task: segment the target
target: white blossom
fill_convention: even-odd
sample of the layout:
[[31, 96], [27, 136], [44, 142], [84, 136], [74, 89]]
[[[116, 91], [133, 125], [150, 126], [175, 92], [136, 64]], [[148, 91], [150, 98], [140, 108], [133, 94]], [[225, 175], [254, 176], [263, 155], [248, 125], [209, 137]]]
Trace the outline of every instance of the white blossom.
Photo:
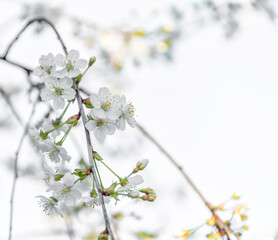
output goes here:
[[136, 122], [134, 118], [134, 107], [131, 103], [127, 103], [126, 105], [126, 97], [123, 95], [121, 98], [121, 102], [122, 106], [121, 113], [119, 117], [116, 121], [116, 127], [120, 130], [125, 130], [126, 126], [126, 121], [131, 127], [135, 127], [135, 122]]
[[52, 184], [55, 180], [55, 173], [53, 169], [45, 163], [44, 164], [43, 169], [44, 173], [44, 177], [43, 180], [45, 181], [46, 185]]
[[47, 54], [49, 55], [43, 55], [39, 58], [39, 62], [40, 66], [36, 67], [33, 72], [35, 75], [39, 76], [42, 82], [46, 79], [44, 78], [54, 73], [56, 68], [55, 67], [54, 61], [54, 57], [52, 53]]
[[120, 116], [121, 112], [121, 107], [120, 100], [119, 96], [115, 95], [111, 95], [110, 91], [105, 87], [99, 89], [98, 95], [94, 94], [93, 93], [90, 97], [90, 101], [91, 103], [94, 107], [92, 111], [93, 111], [98, 118], [107, 118], [111, 120], [115, 120]]
[[70, 100], [71, 100], [75, 98], [76, 90], [72, 89], [73, 81], [69, 77], [65, 77], [61, 79], [58, 79], [53, 77], [49, 77], [45, 79], [45, 82], [46, 88], [42, 89], [41, 93], [40, 95], [43, 101], [46, 101], [53, 100], [54, 109], [58, 110], [59, 109], [63, 109], [65, 104], [65, 100], [63, 99]]
[[58, 200], [64, 202], [61, 204], [64, 204], [68, 206], [73, 206], [76, 202], [76, 201], [82, 197], [82, 194], [74, 184], [75, 180], [75, 177], [68, 172], [68, 173], [65, 174], [63, 178], [59, 181], [54, 182], [48, 189], [47, 191], [52, 191], [53, 197], [54, 197]]
[[47, 215], [51, 215], [52, 216], [56, 214], [61, 216], [62, 218], [63, 216], [63, 215], [60, 211], [56, 206], [58, 205], [53, 199], [44, 197], [40, 195], [35, 197], [39, 198], [39, 204], [43, 209], [43, 210]]
[[41, 151], [45, 153], [45, 157], [46, 155], [51, 161], [55, 163], [59, 163], [61, 159], [63, 160], [70, 161], [71, 159], [71, 158], [67, 153], [66, 149], [61, 146], [55, 144], [49, 140], [46, 140], [41, 146]]
[[39, 130], [33, 127], [29, 129], [28, 132], [32, 142], [35, 146], [39, 148], [42, 143], [43, 140], [41, 139], [40, 135]]
[[112, 135], [115, 133], [116, 129], [114, 122], [106, 118], [105, 119], [96, 117], [93, 111], [91, 111], [91, 115], [92, 119], [88, 121], [85, 125], [86, 127], [89, 131], [93, 131], [96, 138], [101, 142], [103, 142], [105, 139], [107, 135]]
[[[91, 207], [98, 206], [102, 205], [100, 203], [100, 201], [99, 197], [83, 197], [83, 202], [87, 205], [85, 206]], [[104, 203], [106, 204], [110, 203], [110, 202], [112, 198], [108, 196], [104, 196], [103, 199], [104, 199]]]
[[55, 57], [55, 61], [56, 65], [63, 68], [62, 70], [58, 71], [55, 73], [57, 77], [63, 77], [67, 75], [69, 78], [73, 78], [79, 76], [77, 75], [81, 74], [80, 68], [85, 68], [87, 65], [87, 61], [84, 59], [80, 59], [79, 57], [80, 55], [78, 51], [76, 50], [70, 50], [66, 58], [63, 54], [59, 54]]

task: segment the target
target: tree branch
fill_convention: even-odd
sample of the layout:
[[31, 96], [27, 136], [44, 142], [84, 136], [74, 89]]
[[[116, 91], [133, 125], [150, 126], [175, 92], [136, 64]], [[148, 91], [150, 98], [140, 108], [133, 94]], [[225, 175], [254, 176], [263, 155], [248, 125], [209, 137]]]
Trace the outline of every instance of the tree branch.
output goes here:
[[6, 60], [8, 53], [9, 55], [10, 50], [12, 47], [16, 42], [24, 31], [32, 24], [35, 22], [40, 22], [38, 23], [44, 22], [48, 24], [53, 30], [57, 36], [58, 39], [61, 44], [64, 51], [66, 55], [68, 54], [67, 49], [60, 35], [52, 23], [45, 18], [41, 17], [37, 17], [39, 18], [36, 18], [29, 20], [26, 24], [21, 30], [10, 43], [7, 48], [2, 58], [2, 59]]
[[23, 124], [21, 119], [17, 112], [16, 111], [11, 101], [10, 102], [10, 98], [8, 94], [1, 88], [0, 87], [0, 92], [2, 95], [7, 104], [10, 108], [12, 113], [20, 124], [21, 125]]
[[109, 219], [106, 209], [103, 196], [101, 187], [97, 176], [93, 158], [93, 147], [91, 141], [90, 135], [88, 130], [86, 129], [85, 125], [87, 121], [87, 120], [82, 104], [82, 100], [81, 98], [79, 88], [77, 83], [76, 91], [77, 93], [77, 100], [79, 108], [80, 113], [82, 118], [84, 128], [86, 137], [88, 152], [89, 162], [93, 177], [95, 181], [96, 187], [98, 191], [100, 201], [102, 208], [104, 218], [105, 222], [106, 228], [111, 239], [111, 240], [115, 240], [114, 236]]
[[183, 169], [181, 165], [179, 165], [177, 161], [159, 144], [157, 140], [152, 137], [149, 132], [146, 131], [140, 124], [136, 123], [137, 127], [142, 134], [146, 137], [163, 153], [171, 162], [180, 172], [187, 181], [199, 196], [212, 213], [216, 218], [215, 224], [222, 236], [226, 235], [228, 240], [230, 240], [230, 239], [224, 227], [225, 226], [224, 223], [215, 212], [212, 205], [206, 200], [204, 196], [186, 173]]
[[36, 106], [38, 102], [39, 98], [37, 98], [34, 103], [29, 117], [24, 128], [23, 133], [20, 140], [17, 150], [15, 154], [14, 167], [14, 177], [11, 195], [10, 204], [11, 204], [10, 209], [10, 221], [9, 236], [9, 240], [13, 239], [12, 238], [13, 217], [14, 196], [17, 178], [18, 178], [18, 158], [23, 142], [24, 139], [27, 134], [28, 128], [29, 130], [30, 123], [34, 114]]

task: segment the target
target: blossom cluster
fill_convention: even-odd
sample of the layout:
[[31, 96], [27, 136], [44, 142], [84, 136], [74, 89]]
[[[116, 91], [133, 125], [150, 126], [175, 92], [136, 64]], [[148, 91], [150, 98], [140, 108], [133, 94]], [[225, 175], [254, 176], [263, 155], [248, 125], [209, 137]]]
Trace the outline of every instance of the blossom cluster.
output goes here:
[[[86, 165], [84, 161], [80, 163], [80, 168], [72, 169], [70, 163], [71, 157], [63, 146], [63, 144], [74, 127], [77, 126], [80, 118], [80, 112], [64, 120], [63, 119], [69, 107], [73, 104], [76, 97], [76, 90], [82, 77], [95, 60], [92, 57], [89, 62], [80, 58], [78, 50], [70, 50], [67, 56], [60, 54], [55, 56], [51, 53], [41, 56], [39, 60], [39, 66], [35, 68], [34, 74], [38, 76], [40, 81], [44, 86], [39, 95], [43, 101], [53, 101], [53, 106], [55, 110], [64, 109], [58, 118], [52, 120], [48, 118], [44, 119], [39, 127], [29, 129], [29, 134], [33, 143], [44, 157], [43, 169], [44, 173], [44, 179], [50, 197], [42, 196], [38, 196], [40, 204], [46, 213], [50, 215], [56, 214], [63, 216], [65, 212], [69, 212], [71, 208], [79, 206], [86, 207], [92, 207], [100, 205], [99, 194], [95, 185], [95, 180], [92, 176], [92, 166]], [[88, 130], [93, 132], [96, 138], [100, 141], [104, 141], [107, 135], [111, 135], [115, 133], [116, 129], [121, 130], [125, 130], [127, 122], [131, 127], [135, 127], [134, 111], [134, 107], [131, 103], [126, 101], [126, 96], [112, 95], [107, 87], [99, 88], [98, 94], [91, 94], [88, 98], [82, 99], [82, 103], [91, 111], [87, 114], [88, 120], [85, 125]], [[96, 170], [98, 164], [102, 164], [117, 177], [117, 181], [113, 181], [112, 185], [106, 187], [102, 184], [100, 172], [97, 170], [100, 184], [105, 203], [109, 203], [113, 199], [119, 201], [121, 197], [128, 197], [132, 199], [141, 199], [147, 201], [154, 201], [156, 197], [155, 192], [149, 188], [140, 188], [137, 186], [143, 183], [143, 178], [136, 173], [142, 170], [148, 165], [148, 160], [145, 159], [137, 163], [136, 166], [127, 177], [121, 177], [114, 172], [100, 156], [97, 152], [92, 152], [94, 163]], [[81, 69], [88, 67], [82, 75]]]

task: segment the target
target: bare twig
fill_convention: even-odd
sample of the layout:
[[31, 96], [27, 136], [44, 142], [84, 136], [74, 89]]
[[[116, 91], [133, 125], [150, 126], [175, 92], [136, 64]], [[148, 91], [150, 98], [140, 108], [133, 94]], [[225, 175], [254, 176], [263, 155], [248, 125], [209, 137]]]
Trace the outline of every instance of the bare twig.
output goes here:
[[40, 22], [38, 23], [44, 22], [50, 26], [54, 31], [57, 36], [58, 39], [61, 44], [65, 54], [66, 55], [68, 54], [67, 49], [60, 35], [52, 23], [46, 19], [42, 17], [38, 18], [31, 19], [30, 21], [27, 22], [27, 23], [21, 30], [14, 38], [10, 43], [7, 48], [3, 55], [4, 56], [0, 56], [0, 60], [4, 61], [10, 64], [20, 68], [24, 70], [29, 76], [32, 71], [33, 70], [21, 64], [7, 59], [7, 57], [11, 49], [16, 42], [24, 31], [33, 23], [36, 22]]
[[11, 195], [10, 204], [11, 204], [10, 209], [10, 221], [9, 236], [9, 240], [13, 239], [12, 238], [13, 217], [14, 196], [17, 178], [18, 178], [18, 158], [23, 142], [24, 139], [27, 134], [28, 129], [33, 116], [34, 116], [35, 109], [38, 102], [38, 99], [36, 99], [34, 103], [29, 117], [24, 128], [23, 133], [20, 140], [17, 150], [15, 154], [14, 167], [14, 177]]
[[92, 171], [93, 177], [95, 181], [96, 187], [98, 191], [100, 201], [102, 208], [104, 218], [105, 222], [106, 228], [108, 231], [111, 240], [115, 240], [113, 232], [111, 226], [110, 222], [106, 209], [103, 196], [101, 187], [97, 176], [93, 158], [93, 147], [91, 141], [90, 135], [88, 130], [86, 129], [85, 125], [87, 121], [87, 119], [82, 105], [82, 101], [79, 89], [77, 84], [76, 90], [77, 94], [77, 100], [79, 108], [80, 113], [82, 118], [84, 128], [86, 137], [88, 152], [88, 153], [90, 168]]
[[44, 22], [48, 24], [53, 30], [57, 36], [58, 39], [61, 44], [64, 51], [67, 56], [67, 49], [60, 35], [52, 23], [45, 18], [41, 17], [37, 18], [35, 18], [28, 21], [26, 24], [21, 30], [10, 43], [7, 48], [2, 58], [5, 60], [6, 60], [8, 53], [9, 55], [10, 50], [12, 47], [16, 42], [24, 31], [32, 24], [35, 22], [40, 22], [38, 23]]
[[8, 94], [1, 88], [0, 87], [0, 92], [2, 95], [7, 104], [10, 108], [12, 113], [20, 124], [21, 125], [23, 124], [21, 119], [17, 112], [16, 111], [11, 101], [10, 102], [10, 98]]
[[27, 67], [13, 61], [7, 59], [2, 56], [0, 56], [0, 60], [4, 61], [12, 65], [22, 69], [27, 73], [28, 76], [32, 71], [31, 69]]
[[204, 196], [190, 178], [184, 170], [181, 165], [179, 165], [177, 161], [167, 152], [157, 140], [152, 137], [148, 131], [139, 124], [137, 122], [137, 127], [143, 135], [149, 139], [159, 150], [163, 153], [180, 172], [187, 181], [192, 187], [199, 196], [215, 217], [216, 218], [215, 222], [216, 226], [220, 232], [222, 236], [226, 235], [228, 240], [230, 240], [230, 239], [224, 227], [225, 227], [225, 224], [224, 223], [215, 212], [212, 205], [206, 200]]

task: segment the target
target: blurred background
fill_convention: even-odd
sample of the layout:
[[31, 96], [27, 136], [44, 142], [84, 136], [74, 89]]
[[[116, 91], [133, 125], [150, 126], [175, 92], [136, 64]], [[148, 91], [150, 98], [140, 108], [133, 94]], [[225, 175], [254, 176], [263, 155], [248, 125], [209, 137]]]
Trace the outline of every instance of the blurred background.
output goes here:
[[[91, 0], [71, 1], [38, 1], [0, 0], [0, 56], [4, 53], [9, 43], [30, 18], [42, 16], [50, 20], [56, 27], [69, 49], [78, 49], [82, 58], [96, 57], [97, 61], [87, 74], [81, 85], [90, 92], [97, 93], [100, 87], [105, 86], [111, 89], [114, 93], [123, 94], [132, 101], [136, 109], [136, 120], [177, 160], [212, 205], [217, 206], [225, 202], [235, 193], [240, 193], [242, 199], [229, 201], [222, 218], [227, 219], [235, 212], [233, 202], [249, 206], [247, 223], [249, 230], [245, 231], [240, 239], [253, 240], [278, 240], [278, 176], [277, 172], [278, 120], [278, 71], [277, 64], [278, 54], [277, 1], [265, 0], [186, 0], [134, 1], [120, 0], [95, 1]], [[204, 224], [211, 214], [195, 192], [171, 163], [138, 129], [129, 128], [125, 131], [109, 136], [102, 145], [93, 137], [94, 146], [104, 159], [123, 176], [141, 159], [147, 158], [151, 161], [142, 175], [145, 181], [142, 185], [153, 188], [158, 196], [155, 202], [135, 202], [129, 199], [123, 199], [115, 205], [111, 202], [108, 207], [120, 239], [156, 239], [163, 240], [176, 239], [175, 235], [181, 230], [191, 229]], [[72, 239], [96, 239], [96, 234], [103, 230], [103, 222], [100, 210], [96, 208], [76, 213], [65, 218], [46, 216], [38, 205], [35, 196], [45, 194], [45, 187], [42, 180], [41, 157], [26, 138], [19, 159], [19, 176], [15, 195], [14, 212], [13, 239], [69, 239], [69, 232]], [[0, 162], [1, 166], [0, 183], [0, 239], [8, 239], [10, 198], [13, 176], [13, 163], [15, 154], [23, 129], [7, 105], [7, 99], [13, 104], [23, 123], [27, 120], [31, 107], [30, 100], [34, 97], [24, 71], [0, 60], [0, 140]], [[8, 58], [32, 69], [37, 66], [39, 57], [50, 52], [55, 55], [63, 52], [53, 31], [46, 25], [36, 23], [29, 27], [14, 46]], [[77, 166], [81, 157], [87, 157], [82, 125], [73, 130], [75, 138], [66, 143], [72, 158], [72, 165]], [[192, 235], [192, 239], [206, 239], [211, 230], [206, 225]], [[48, 110], [48, 106], [40, 102], [33, 122], [34, 126]], [[111, 184], [113, 176], [104, 169], [100, 169], [104, 175], [104, 183]], [[32, 74], [29, 80], [35, 84], [39, 80]], [[76, 115], [76, 109], [71, 112]]]

